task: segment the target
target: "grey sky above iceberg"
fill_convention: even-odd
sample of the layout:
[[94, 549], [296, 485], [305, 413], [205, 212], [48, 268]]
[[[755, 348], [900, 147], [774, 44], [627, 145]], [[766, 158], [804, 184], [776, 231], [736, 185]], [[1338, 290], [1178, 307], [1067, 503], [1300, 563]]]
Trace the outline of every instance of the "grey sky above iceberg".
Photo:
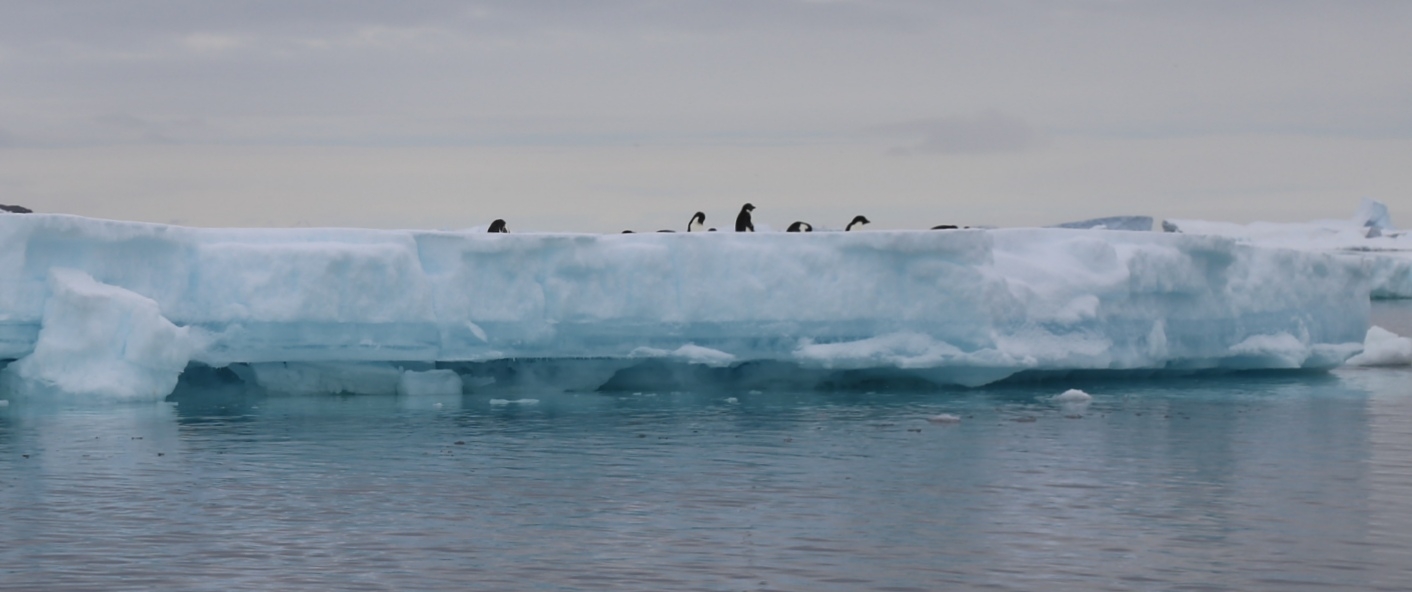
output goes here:
[[814, 0], [523, 2], [244, 1], [197, 3], [168, 0], [0, 2], [0, 201], [49, 212], [209, 226], [326, 226], [467, 228], [505, 217], [513, 230], [682, 230], [693, 211], [706, 211], [709, 225], [728, 227], [741, 203], [754, 202], [756, 221], [778, 229], [797, 219], [836, 229], [861, 212], [879, 228], [924, 228], [935, 224], [1034, 225], [1121, 214], [1242, 221], [1347, 218], [1363, 196], [1389, 203], [1395, 224], [1412, 214], [1412, 3], [1398, 2], [1061, 0], [975, 2]]

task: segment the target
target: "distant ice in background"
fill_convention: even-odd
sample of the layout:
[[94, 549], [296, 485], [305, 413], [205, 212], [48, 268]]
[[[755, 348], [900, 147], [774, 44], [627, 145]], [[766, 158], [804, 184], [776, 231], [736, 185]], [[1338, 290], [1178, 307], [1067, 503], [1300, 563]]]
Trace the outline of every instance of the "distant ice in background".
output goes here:
[[274, 392], [398, 394], [409, 397], [540, 389], [631, 389], [655, 385], [718, 384], [752, 388], [901, 381], [972, 386], [1024, 373], [1087, 371], [1134, 373], [1334, 367], [1366, 348], [1370, 297], [1412, 296], [1408, 237], [1394, 228], [1384, 206], [1366, 201], [1353, 220], [1294, 224], [1164, 221], [1165, 232], [1150, 232], [1152, 218], [1127, 216], [1072, 223], [1073, 228], [783, 233], [778, 232], [608, 235], [309, 229], [204, 229], [37, 214], [0, 217], [0, 360], [12, 360], [3, 377], [17, 393], [36, 383], [42, 391], [111, 399], [161, 399], [193, 363]]
[[1113, 216], [1059, 224], [1053, 227], [1060, 228], [1083, 229], [1100, 229], [1150, 232], [1154, 227], [1154, 219], [1149, 216]]
[[1381, 327], [1399, 335], [1412, 336], [1412, 299], [1379, 299], [1373, 301], [1370, 310], [1370, 325]]

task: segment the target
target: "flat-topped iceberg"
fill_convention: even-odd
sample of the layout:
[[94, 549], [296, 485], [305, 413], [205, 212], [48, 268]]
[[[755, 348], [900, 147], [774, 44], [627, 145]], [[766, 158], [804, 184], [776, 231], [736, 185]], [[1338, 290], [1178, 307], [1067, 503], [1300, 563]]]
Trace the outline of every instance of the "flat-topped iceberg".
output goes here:
[[1330, 253], [1362, 261], [1371, 271], [1371, 297], [1382, 299], [1412, 299], [1412, 232], [1400, 231], [1393, 226], [1387, 207], [1380, 202], [1364, 198], [1352, 218], [1293, 223], [1259, 222], [1244, 224], [1216, 221], [1171, 219], [1163, 221], [1162, 229], [1168, 232], [1210, 235], [1228, 237], [1243, 243], [1278, 248]]
[[707, 377], [794, 374], [822, 381], [862, 372], [901, 375], [942, 384], [979, 385], [1024, 372], [1329, 368], [1360, 352], [1369, 320], [1369, 265], [1338, 255], [1251, 245], [1218, 236], [1084, 229], [1024, 229], [791, 233], [507, 234], [355, 229], [205, 229], [32, 214], [0, 217], [0, 356], [10, 380], [64, 391], [123, 398], [164, 397], [189, 362], [222, 369], [273, 390], [446, 391], [459, 382], [441, 370], [454, 370], [467, 391], [530, 377], [579, 389], [630, 385], [656, 373]]

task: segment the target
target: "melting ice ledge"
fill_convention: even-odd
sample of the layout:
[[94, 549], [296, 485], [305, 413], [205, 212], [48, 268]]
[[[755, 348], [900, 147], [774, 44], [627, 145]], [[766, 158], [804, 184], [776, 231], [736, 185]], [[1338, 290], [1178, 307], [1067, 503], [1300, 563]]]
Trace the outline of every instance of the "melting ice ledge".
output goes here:
[[723, 380], [741, 384], [907, 378], [943, 384], [981, 385], [1023, 373], [1082, 371], [1190, 372], [1238, 369], [1314, 369], [1334, 367], [1361, 350], [1368, 319], [1372, 263], [1366, 257], [1262, 247], [1219, 236], [1084, 229], [1023, 229], [787, 234], [698, 233], [614, 235], [474, 233], [353, 229], [206, 229], [33, 214], [0, 216], [0, 356], [7, 391], [124, 399], [159, 399], [171, 393], [183, 371], [220, 372], [275, 391], [454, 393], [519, 386], [575, 389], [632, 388], [664, 381]]

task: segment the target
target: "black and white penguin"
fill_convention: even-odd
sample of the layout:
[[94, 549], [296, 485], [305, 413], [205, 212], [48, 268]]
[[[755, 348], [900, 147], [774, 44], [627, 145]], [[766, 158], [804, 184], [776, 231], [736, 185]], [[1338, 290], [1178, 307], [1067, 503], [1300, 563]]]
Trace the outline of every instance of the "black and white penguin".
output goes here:
[[687, 232], [701, 232], [704, 228], [705, 214], [702, 212], [696, 212], [688, 223]]
[[492, 222], [487, 232], [490, 233], [508, 233], [505, 221], [502, 219], [497, 219]]
[[812, 226], [806, 222], [796, 221], [787, 228], [787, 232], [812, 232]]
[[959, 228], [955, 225], [938, 225], [930, 228], [933, 230], [941, 230], [955, 229]]
[[754, 232], [754, 227], [751, 218], [751, 213], [755, 208], [752, 204], [747, 203], [742, 206], [741, 210], [736, 219], [735, 228], [736, 232]]
[[856, 227], [860, 228], [865, 225], [869, 224], [870, 222], [865, 216], [859, 215], [854, 217], [852, 221], [846, 226], [845, 231], [852, 231]]

